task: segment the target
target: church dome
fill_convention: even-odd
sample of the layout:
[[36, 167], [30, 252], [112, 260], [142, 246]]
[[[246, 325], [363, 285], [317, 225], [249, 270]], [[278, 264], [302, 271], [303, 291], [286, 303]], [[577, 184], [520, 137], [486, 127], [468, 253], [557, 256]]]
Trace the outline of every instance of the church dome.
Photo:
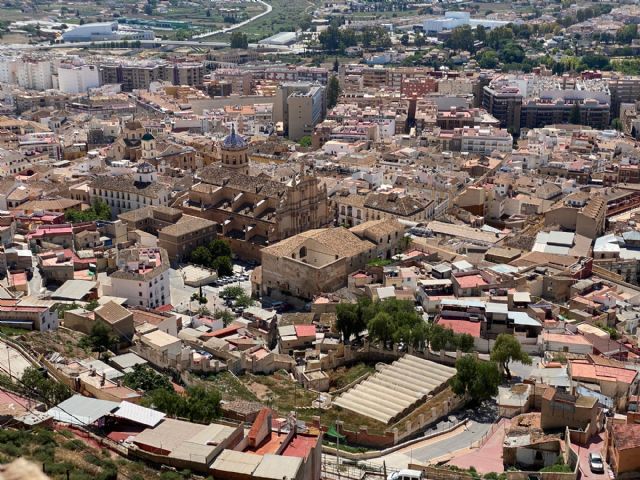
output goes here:
[[147, 132], [147, 133], [144, 134], [141, 139], [143, 141], [151, 141], [155, 139], [155, 138], [152, 134]]
[[137, 173], [150, 173], [155, 172], [155, 168], [150, 163], [146, 162], [141, 162], [143, 163], [138, 164], [136, 169]]
[[232, 125], [232, 129], [230, 134], [224, 139], [222, 144], [223, 148], [228, 149], [239, 149], [246, 148], [247, 144], [245, 139], [240, 135], [236, 133], [234, 124]]

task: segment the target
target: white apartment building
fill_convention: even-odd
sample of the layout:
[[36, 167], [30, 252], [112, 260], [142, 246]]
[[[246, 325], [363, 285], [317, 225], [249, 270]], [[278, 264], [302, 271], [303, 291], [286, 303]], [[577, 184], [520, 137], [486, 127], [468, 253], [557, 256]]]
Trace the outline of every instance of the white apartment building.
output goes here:
[[56, 87], [53, 81], [53, 73], [51, 60], [42, 60], [20, 59], [17, 63], [17, 82], [19, 86], [28, 89], [41, 91], [51, 89]]
[[0, 57], [0, 83], [17, 84], [18, 59], [15, 57]]
[[168, 252], [162, 248], [131, 248], [118, 251], [116, 263], [118, 270], [109, 276], [109, 281], [103, 287], [105, 294], [126, 299], [129, 306], [139, 306], [147, 308], [155, 308], [171, 303], [169, 265]]
[[58, 69], [58, 80], [59, 88], [62, 92], [72, 94], [85, 93], [88, 89], [99, 87], [99, 76], [98, 67], [93, 65], [61, 65]]
[[460, 151], [488, 155], [495, 151], [503, 153], [511, 153], [513, 148], [513, 138], [505, 129], [485, 128], [478, 128], [480, 127], [470, 128], [464, 127], [461, 131], [461, 142]]
[[169, 192], [166, 186], [157, 182], [157, 174], [153, 166], [147, 163], [142, 163], [137, 168], [134, 175], [127, 174], [115, 176], [110, 175], [98, 176], [90, 185], [90, 195], [92, 204], [97, 198], [108, 204], [114, 217], [124, 212], [150, 206], [168, 206]]

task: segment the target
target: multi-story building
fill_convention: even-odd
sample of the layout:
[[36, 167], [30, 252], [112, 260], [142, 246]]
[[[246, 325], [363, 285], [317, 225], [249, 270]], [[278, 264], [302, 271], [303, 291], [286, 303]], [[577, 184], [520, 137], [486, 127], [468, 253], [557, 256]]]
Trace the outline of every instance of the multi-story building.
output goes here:
[[484, 155], [489, 155], [496, 151], [503, 153], [511, 153], [513, 148], [513, 137], [504, 129], [489, 127], [475, 127], [473, 128], [465, 127], [451, 130], [436, 130], [433, 135], [428, 132], [423, 132], [423, 137], [436, 144], [442, 149], [449, 151], [474, 153]]
[[421, 223], [433, 218], [436, 202], [432, 201], [425, 203], [409, 195], [400, 195], [394, 192], [373, 192], [366, 195], [353, 194], [344, 196], [337, 195], [332, 199], [336, 206], [338, 224], [350, 227], [373, 220], [390, 219], [398, 219]]
[[169, 270], [170, 266], [167, 252], [162, 248], [131, 248], [129, 249], [118, 250], [116, 260], [117, 270], [108, 277], [108, 283], [103, 285], [103, 290], [109, 295], [127, 299], [127, 304], [131, 306], [140, 306], [148, 308], [155, 308], [171, 303], [170, 280]]
[[216, 237], [216, 223], [209, 220], [184, 214], [181, 210], [168, 207], [148, 207], [123, 213], [117, 217], [126, 224], [128, 231], [139, 230], [144, 231], [158, 237], [160, 247], [165, 249], [171, 262], [179, 262], [185, 259], [191, 251], [199, 246], [206, 245]]
[[492, 115], [500, 121], [500, 126], [518, 134], [522, 128], [539, 128], [547, 125], [568, 123], [577, 104], [581, 124], [600, 129], [608, 128], [610, 120], [611, 97], [608, 85], [600, 80], [583, 80], [569, 77], [509, 76], [501, 76], [492, 80], [483, 90], [482, 106]]
[[61, 65], [58, 69], [58, 83], [60, 91], [73, 94], [84, 93], [89, 89], [98, 87], [100, 83], [98, 71], [98, 67], [94, 65]]
[[174, 85], [181, 85], [202, 86], [204, 74], [204, 65], [201, 63], [171, 63], [153, 62], [155, 63], [113, 64], [101, 64], [99, 67], [100, 85], [111, 84], [121, 84], [124, 91], [131, 91], [135, 89], [148, 89], [152, 82], [161, 81], [171, 82]]
[[169, 192], [165, 185], [157, 182], [157, 175], [153, 166], [147, 163], [140, 163], [137, 168], [135, 174], [131, 175], [110, 176], [106, 175], [98, 176], [90, 185], [90, 197], [92, 203], [99, 198], [110, 206], [113, 217], [121, 213], [150, 206], [167, 206], [169, 198]]
[[[306, 135], [312, 135], [313, 127], [323, 119], [326, 111], [325, 89], [307, 82], [289, 82], [279, 85], [273, 107], [273, 121], [282, 123], [284, 133], [289, 135], [290, 139], [297, 140]], [[289, 128], [293, 128], [292, 133]]]
[[324, 87], [316, 86], [311, 88], [306, 92], [296, 92], [289, 96], [287, 100], [288, 106], [288, 136], [290, 140], [296, 141], [303, 137], [312, 135], [315, 125], [322, 121], [326, 112], [325, 90]]
[[45, 59], [39, 59], [23, 57], [17, 61], [17, 68], [15, 74], [15, 82], [9, 83], [16, 83], [20, 86], [27, 89], [40, 91], [54, 88], [53, 78], [52, 73], [53, 73], [51, 60]]

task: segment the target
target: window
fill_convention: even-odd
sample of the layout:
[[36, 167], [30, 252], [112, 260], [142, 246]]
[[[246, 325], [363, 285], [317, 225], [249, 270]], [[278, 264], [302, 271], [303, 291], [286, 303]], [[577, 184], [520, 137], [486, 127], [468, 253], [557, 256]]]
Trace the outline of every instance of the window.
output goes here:
[[142, 292], [139, 292], [139, 297], [142, 297]]

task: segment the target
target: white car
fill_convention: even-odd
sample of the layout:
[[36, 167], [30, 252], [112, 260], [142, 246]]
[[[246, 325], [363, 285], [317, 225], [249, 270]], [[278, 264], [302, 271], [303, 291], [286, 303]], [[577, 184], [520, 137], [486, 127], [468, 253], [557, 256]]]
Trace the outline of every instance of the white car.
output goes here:
[[600, 453], [591, 452], [588, 457], [590, 470], [594, 473], [604, 473], [604, 463], [602, 457]]
[[404, 469], [397, 472], [392, 473], [388, 475], [387, 480], [423, 480], [425, 477], [423, 472], [419, 470]]

